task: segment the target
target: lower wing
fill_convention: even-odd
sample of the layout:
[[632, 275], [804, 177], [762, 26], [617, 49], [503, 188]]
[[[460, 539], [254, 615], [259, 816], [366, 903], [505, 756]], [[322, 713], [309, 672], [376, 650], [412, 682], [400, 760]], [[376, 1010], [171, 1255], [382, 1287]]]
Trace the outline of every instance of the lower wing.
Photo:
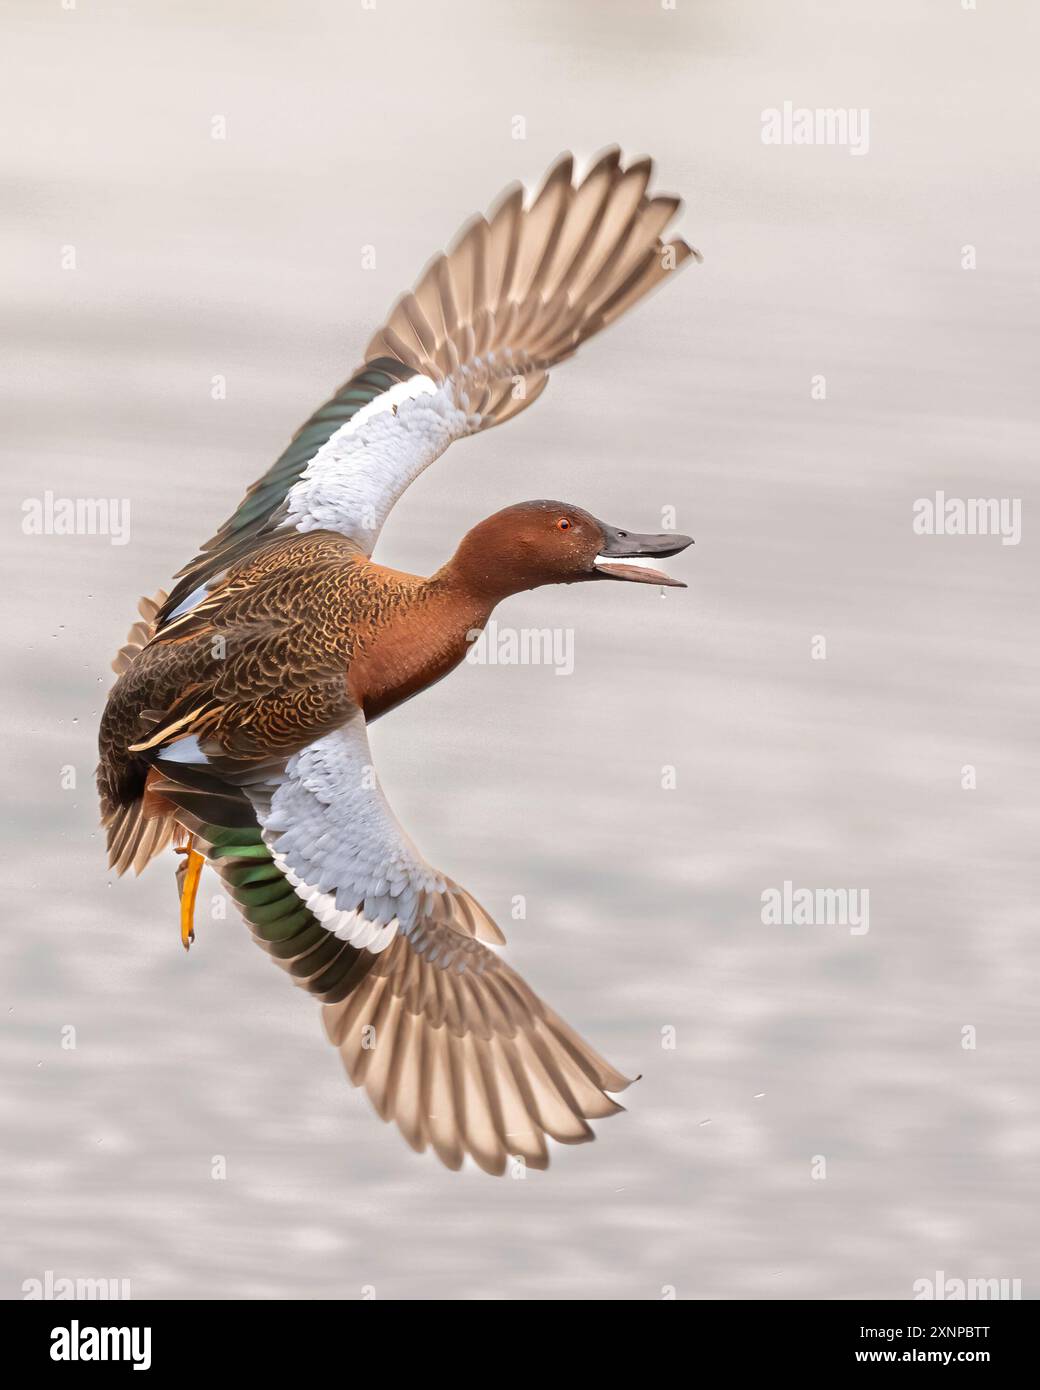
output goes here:
[[188, 738], [157, 752], [155, 791], [180, 808], [178, 816], [202, 841], [259, 943], [301, 985], [321, 1001], [326, 1029], [354, 1086], [363, 1086], [381, 1118], [394, 1122], [415, 1151], [431, 1148], [445, 1165], [457, 1170], [468, 1153], [485, 1172], [502, 1175], [511, 1157], [537, 1169], [549, 1165], [547, 1136], [565, 1144], [594, 1139], [590, 1122], [622, 1110], [608, 1095], [631, 1084], [547, 1006], [489, 944], [505, 942], [496, 925], [470, 894], [428, 864], [399, 826], [374, 776], [364, 722], [359, 714], [344, 727], [315, 741], [279, 767], [232, 767]]

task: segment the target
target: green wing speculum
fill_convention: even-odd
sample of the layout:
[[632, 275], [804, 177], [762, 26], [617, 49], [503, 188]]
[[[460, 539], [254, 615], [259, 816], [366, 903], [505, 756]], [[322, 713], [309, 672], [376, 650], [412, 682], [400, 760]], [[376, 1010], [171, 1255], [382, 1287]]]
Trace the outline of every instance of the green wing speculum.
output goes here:
[[377, 958], [369, 952], [357, 949], [325, 929], [277, 865], [264, 839], [251, 802], [241, 789], [207, 773], [156, 760], [162, 775], [152, 789], [177, 808], [177, 821], [195, 835], [198, 849], [221, 877], [256, 941], [304, 987], [326, 1004], [340, 1001], [362, 980]]
[[158, 616], [159, 628], [188, 597], [213, 577], [270, 542], [276, 514], [314, 456], [342, 426], [348, 423], [358, 412], [395, 385], [416, 375], [415, 369], [385, 356], [366, 364], [306, 421], [271, 468], [250, 486], [235, 512], [226, 520], [214, 536], [202, 546], [198, 555], [177, 573], [177, 580]]
[[376, 961], [376, 957], [331, 935], [308, 908], [274, 862], [257, 826], [254, 830], [233, 830], [205, 825], [200, 834], [211, 845], [207, 858], [219, 873], [257, 942], [311, 993], [326, 1003], [338, 1002], [350, 992]]

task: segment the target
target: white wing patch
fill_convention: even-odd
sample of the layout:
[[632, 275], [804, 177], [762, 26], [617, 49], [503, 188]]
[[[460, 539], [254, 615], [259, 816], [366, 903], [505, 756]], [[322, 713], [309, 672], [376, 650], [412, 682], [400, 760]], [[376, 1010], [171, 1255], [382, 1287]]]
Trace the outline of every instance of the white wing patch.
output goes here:
[[356, 540], [370, 555], [391, 508], [411, 482], [459, 438], [478, 428], [479, 420], [458, 407], [450, 383], [438, 386], [430, 377], [419, 374], [393, 386], [363, 408], [319, 449], [286, 498], [287, 515], [284, 525], [303, 531], [322, 529], [336, 531]]
[[399, 825], [375, 778], [364, 720], [359, 715], [342, 728], [319, 739], [289, 759], [283, 778], [271, 797], [269, 809], [256, 805], [265, 843], [296, 892], [330, 934], [375, 953], [386, 949], [398, 931], [409, 935], [432, 908], [432, 897], [447, 892], [448, 882], [427, 863]]

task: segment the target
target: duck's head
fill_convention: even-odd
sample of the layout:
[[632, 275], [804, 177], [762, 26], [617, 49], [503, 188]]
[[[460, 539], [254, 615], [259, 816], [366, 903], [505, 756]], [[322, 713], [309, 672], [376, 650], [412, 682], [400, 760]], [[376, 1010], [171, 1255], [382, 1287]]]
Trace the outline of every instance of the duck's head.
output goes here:
[[676, 555], [693, 543], [690, 537], [673, 532], [645, 535], [605, 523], [578, 507], [558, 501], [540, 500], [516, 504], [492, 515], [467, 532], [453, 560], [454, 568], [476, 587], [504, 595], [544, 585], [606, 579], [686, 588], [683, 583], [644, 563], [648, 559]]

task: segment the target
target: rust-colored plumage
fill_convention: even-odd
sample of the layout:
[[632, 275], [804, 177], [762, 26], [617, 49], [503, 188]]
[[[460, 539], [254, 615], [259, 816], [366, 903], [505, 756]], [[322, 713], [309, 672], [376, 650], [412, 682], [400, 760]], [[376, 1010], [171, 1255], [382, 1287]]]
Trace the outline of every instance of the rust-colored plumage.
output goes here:
[[[370, 559], [379, 528], [397, 496], [453, 439], [505, 421], [541, 394], [548, 371], [695, 253], [681, 240], [661, 241], [679, 200], [648, 196], [649, 160], [624, 168], [612, 149], [576, 184], [569, 155], [559, 160], [528, 207], [520, 189], [509, 189], [488, 217], [471, 220], [446, 255], [437, 258], [372, 339], [363, 366], [309, 421], [166, 595], [147, 601], [114, 665], [118, 675], [101, 722], [98, 785], [112, 866], [139, 870], [176, 835], [217, 867], [262, 946], [325, 1006], [327, 1030], [351, 1077], [418, 1150], [429, 1146], [452, 1168], [468, 1154], [488, 1172], [502, 1173], [509, 1153], [538, 1168], [549, 1162], [546, 1135], [568, 1143], [593, 1137], [587, 1121], [620, 1109], [607, 1095], [629, 1083], [541, 1002], [489, 947], [505, 940], [487, 913], [465, 890], [425, 862], [394, 820], [370, 774], [364, 726], [450, 672], [501, 600], [536, 585], [608, 579], [675, 582], [610, 558], [674, 554], [688, 543], [686, 536], [632, 536], [562, 502], [536, 502], [505, 509], [470, 531], [449, 561], [430, 578], [394, 571]], [[379, 1040], [370, 1056], [366, 1029]]]

